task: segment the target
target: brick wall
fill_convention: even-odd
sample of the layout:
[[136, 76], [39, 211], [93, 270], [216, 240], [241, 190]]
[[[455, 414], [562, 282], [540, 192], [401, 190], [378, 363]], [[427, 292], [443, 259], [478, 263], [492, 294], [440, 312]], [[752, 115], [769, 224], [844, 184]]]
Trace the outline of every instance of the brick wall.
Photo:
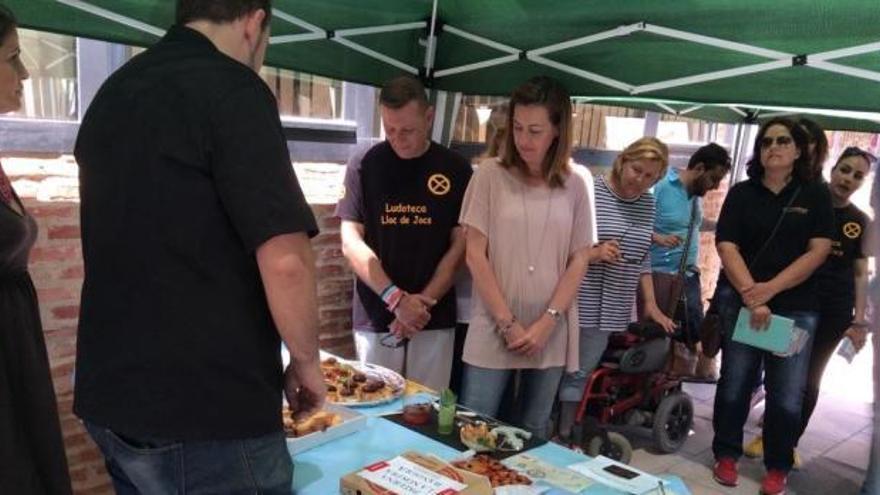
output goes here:
[[[85, 495], [113, 493], [100, 453], [72, 412], [73, 395], [72, 376], [75, 361], [76, 329], [83, 272], [80, 238], [77, 166], [71, 157], [4, 157], [3, 166], [28, 209], [39, 224], [39, 236], [31, 254], [29, 269], [37, 288], [43, 324], [67, 455], [75, 493]], [[340, 249], [339, 220], [332, 218], [336, 199], [339, 195], [343, 167], [336, 164], [296, 164], [296, 170], [321, 229], [321, 234], [313, 240], [317, 261], [322, 348], [347, 356], [353, 356], [350, 307], [352, 287], [351, 274]]]

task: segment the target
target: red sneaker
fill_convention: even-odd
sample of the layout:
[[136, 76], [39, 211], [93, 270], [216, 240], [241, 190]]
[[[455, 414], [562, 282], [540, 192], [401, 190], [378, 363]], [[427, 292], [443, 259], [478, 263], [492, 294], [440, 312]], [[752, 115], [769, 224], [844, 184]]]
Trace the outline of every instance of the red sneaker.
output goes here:
[[785, 471], [777, 470], [769, 470], [764, 478], [762, 482], [760, 491], [761, 495], [783, 495], [785, 491], [787, 480], [787, 474]]
[[737, 462], [732, 458], [724, 457], [717, 460], [713, 469], [713, 476], [715, 481], [723, 485], [733, 487], [738, 485], [738, 477]]

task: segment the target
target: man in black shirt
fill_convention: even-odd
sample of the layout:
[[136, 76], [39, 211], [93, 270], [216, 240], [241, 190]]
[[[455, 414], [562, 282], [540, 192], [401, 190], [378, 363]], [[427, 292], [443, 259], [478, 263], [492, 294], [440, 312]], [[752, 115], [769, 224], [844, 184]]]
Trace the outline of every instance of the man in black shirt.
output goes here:
[[428, 135], [433, 114], [421, 82], [409, 76], [402, 76], [388, 82], [380, 92], [380, 109], [387, 140], [350, 160], [345, 179], [345, 192], [337, 206], [337, 214], [342, 220], [341, 233], [344, 253], [357, 275], [353, 306], [353, 318], [356, 348], [360, 359], [392, 368], [436, 390], [447, 388], [450, 376], [456, 319], [453, 279], [464, 253], [464, 237], [458, 219], [463, 196], [472, 172], [469, 162], [446, 148], [430, 141]]
[[[268, 41], [270, 0], [177, 0], [177, 22], [157, 44], [122, 67], [103, 85], [82, 122], [75, 152], [80, 168], [82, 233], [85, 274], [79, 330], [74, 408], [105, 455], [108, 468], [119, 493], [291, 493], [292, 466], [281, 424], [282, 390], [295, 411], [304, 415], [322, 406], [325, 394], [318, 355], [316, 295], [313, 258], [309, 238], [317, 233], [316, 223], [293, 172], [274, 97], [258, 74]], [[283, 371], [280, 351], [282, 339], [291, 352], [291, 365]]]

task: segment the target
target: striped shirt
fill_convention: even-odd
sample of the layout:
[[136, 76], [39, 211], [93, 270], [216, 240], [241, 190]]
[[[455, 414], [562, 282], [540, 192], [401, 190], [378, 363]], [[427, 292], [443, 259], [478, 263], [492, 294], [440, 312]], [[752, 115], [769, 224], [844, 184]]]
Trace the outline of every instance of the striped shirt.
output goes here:
[[613, 263], [599, 262], [591, 265], [578, 290], [577, 299], [580, 328], [597, 328], [604, 331], [623, 331], [631, 321], [639, 280], [642, 273], [650, 273], [651, 269], [649, 251], [655, 211], [655, 202], [652, 194], [647, 192], [632, 200], [623, 199], [614, 193], [607, 183], [605, 177], [598, 177], [595, 183], [596, 212], [599, 241], [618, 240], [623, 260]]

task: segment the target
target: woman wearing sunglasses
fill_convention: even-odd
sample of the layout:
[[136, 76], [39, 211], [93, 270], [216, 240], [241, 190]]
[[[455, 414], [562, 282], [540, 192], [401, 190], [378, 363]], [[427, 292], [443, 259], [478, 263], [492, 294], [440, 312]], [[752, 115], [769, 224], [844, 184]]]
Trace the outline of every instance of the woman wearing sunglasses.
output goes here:
[[[811, 347], [817, 324], [818, 291], [812, 274], [825, 260], [831, 249], [834, 219], [829, 191], [816, 174], [810, 160], [807, 134], [795, 121], [776, 117], [762, 125], [758, 132], [748, 170], [748, 179], [732, 187], [726, 198], [717, 224], [716, 244], [723, 268], [715, 297], [724, 332], [721, 376], [716, 391], [713, 419], [714, 432], [713, 451], [716, 461], [713, 471], [714, 479], [723, 485], [734, 486], [738, 483], [737, 461], [742, 454], [743, 428], [748, 415], [751, 393], [763, 368], [765, 375], [766, 404], [763, 436], [767, 474], [761, 485], [761, 494], [776, 495], [784, 492], [801, 423], [801, 414]], [[763, 331], [768, 329], [772, 315], [787, 317], [809, 336], [801, 351], [785, 357], [731, 340], [732, 332], [741, 307], [748, 308], [750, 327]]]
[[568, 93], [561, 84], [551, 78], [537, 77], [513, 90], [507, 122], [508, 131], [500, 158], [488, 159], [480, 164], [468, 187], [462, 208], [461, 223], [467, 226], [466, 260], [474, 281], [473, 309], [463, 355], [464, 367], [462, 404], [483, 414], [496, 415], [506, 386], [515, 373], [520, 373], [518, 423], [540, 438], [545, 438], [554, 397], [564, 369], [577, 369], [577, 326], [571, 306], [578, 284], [586, 269], [591, 247], [595, 239], [591, 185], [588, 172], [571, 167], [571, 105]]
[[595, 189], [598, 238], [602, 243], [597, 248], [591, 265], [578, 290], [578, 309], [580, 332], [580, 370], [564, 376], [559, 394], [560, 416], [558, 432], [561, 441], [569, 443], [579, 441], [572, 434], [578, 405], [583, 395], [587, 379], [599, 362], [606, 347], [610, 333], [624, 331], [630, 323], [639, 283], [645, 297], [645, 316], [661, 325], [668, 332], [674, 331], [674, 324], [657, 306], [654, 295], [649, 252], [652, 237], [655, 208], [654, 197], [648, 190], [665, 174], [668, 164], [668, 147], [657, 139], [645, 137], [632, 143], [618, 155], [609, 174], [596, 180]]

